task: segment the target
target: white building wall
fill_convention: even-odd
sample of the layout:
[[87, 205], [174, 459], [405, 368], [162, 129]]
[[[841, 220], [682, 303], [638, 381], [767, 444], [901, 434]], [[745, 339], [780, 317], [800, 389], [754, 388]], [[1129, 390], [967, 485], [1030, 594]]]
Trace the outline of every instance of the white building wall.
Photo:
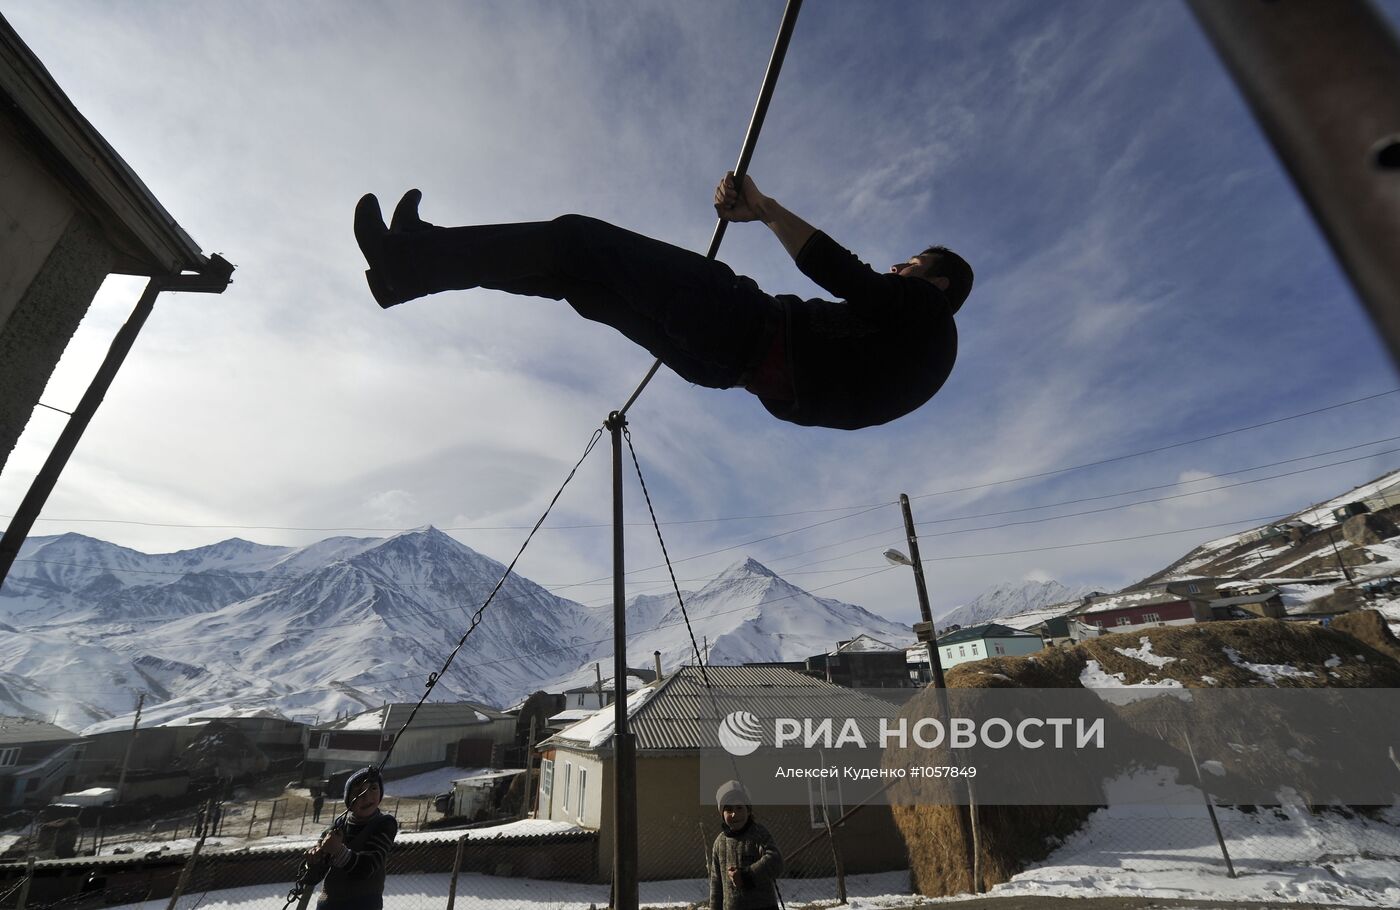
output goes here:
[[556, 750], [554, 757], [552, 792], [547, 799], [541, 790], [539, 817], [559, 821], [565, 821], [595, 829], [601, 826], [603, 766], [599, 759], [589, 754]]
[[941, 664], [945, 670], [959, 664], [999, 656], [1019, 656], [1034, 653], [1043, 649], [1044, 643], [1039, 637], [1020, 636], [1012, 638], [992, 638], [975, 640], [948, 645], [938, 645]]

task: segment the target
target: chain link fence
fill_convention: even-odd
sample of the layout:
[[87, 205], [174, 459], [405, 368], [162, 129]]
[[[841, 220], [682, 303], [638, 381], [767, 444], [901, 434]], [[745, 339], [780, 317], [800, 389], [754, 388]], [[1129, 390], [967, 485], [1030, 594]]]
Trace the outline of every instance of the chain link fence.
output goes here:
[[[1204, 802], [1195, 805], [1117, 806], [1097, 810], [1045, 860], [1020, 875], [1052, 883], [1086, 875], [1151, 877], [1203, 870], [1243, 878], [1281, 873], [1355, 881], [1393, 882], [1400, 863], [1400, 810], [1394, 808], [1216, 807], [1214, 820]], [[163, 839], [176, 820], [143, 842], [131, 831], [103, 840], [99, 855], [57, 859], [39, 850], [22, 857], [13, 848], [0, 868], [0, 910], [95, 910], [99, 908], [262, 910], [284, 906], [304, 855], [334, 814], [328, 806], [319, 823], [291, 797], [231, 807], [215, 826], [206, 815], [205, 838]], [[384, 808], [398, 816], [402, 826], [387, 865], [386, 910], [486, 910], [490, 908], [599, 908], [609, 906], [612, 844], [595, 832], [563, 822], [531, 819], [434, 829], [419, 800], [390, 800]], [[840, 816], [816, 814], [810, 807], [759, 807], [755, 820], [769, 829], [785, 861], [780, 893], [787, 907], [830, 906], [864, 896], [911, 894], [908, 861], [897, 834], [888, 836], [888, 808], [868, 805], [829, 830]], [[640, 830], [641, 902], [646, 907], [708, 907], [707, 867], [720, 818], [708, 809], [691, 818], [645, 822]], [[89, 830], [80, 843], [91, 844], [97, 835]], [[178, 820], [189, 834], [192, 817]]]
[[[286, 903], [303, 858], [323, 826], [335, 817], [328, 807], [319, 826], [290, 800], [232, 807], [206, 828], [204, 840], [182, 836], [169, 841], [177, 822], [173, 818], [157, 828], [157, 838], [140, 841], [132, 831], [104, 841], [98, 855], [12, 861], [0, 866], [0, 907], [4, 910], [83, 910], [120, 906], [144, 908], [276, 908]], [[385, 802], [386, 811], [400, 810], [401, 827], [387, 864], [386, 907], [395, 910], [608, 907], [613, 847], [595, 832], [564, 822], [532, 819], [485, 823], [465, 828], [414, 829], [415, 800], [395, 806], [392, 798]], [[760, 811], [758, 821], [768, 827], [784, 857], [785, 873], [778, 886], [788, 907], [832, 905], [846, 897], [909, 892], [907, 861], [898, 848], [874, 862], [858, 848], [859, 834], [842, 827], [828, 833], [824, 821], [815, 822], [803, 812]], [[718, 813], [708, 810], [708, 824], [693, 818], [688, 826], [674, 820], [643, 825], [640, 831], [641, 900], [647, 907], [708, 907], [709, 901], [708, 863], [712, 845], [720, 829]], [[194, 817], [177, 821], [187, 834]], [[90, 831], [81, 842], [93, 843]]]

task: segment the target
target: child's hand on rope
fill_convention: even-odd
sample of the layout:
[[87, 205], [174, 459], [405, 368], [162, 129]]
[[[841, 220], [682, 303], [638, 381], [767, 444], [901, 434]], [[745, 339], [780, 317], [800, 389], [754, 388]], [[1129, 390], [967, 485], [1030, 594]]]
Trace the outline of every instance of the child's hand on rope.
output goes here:
[[330, 859], [340, 854], [344, 848], [344, 840], [342, 835], [338, 830], [332, 829], [324, 835], [318, 846], [311, 851], [314, 856], [324, 859]]
[[762, 210], [766, 199], [749, 176], [745, 175], [742, 184], [742, 193], [736, 185], [734, 174], [731, 170], [722, 178], [715, 191], [714, 203], [716, 211], [720, 218], [732, 222], [750, 222], [763, 219]]

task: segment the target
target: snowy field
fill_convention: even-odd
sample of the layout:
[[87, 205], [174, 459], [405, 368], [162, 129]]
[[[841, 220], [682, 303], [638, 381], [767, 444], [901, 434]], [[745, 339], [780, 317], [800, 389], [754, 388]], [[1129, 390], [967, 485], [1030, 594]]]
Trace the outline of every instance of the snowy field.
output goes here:
[[[1329, 813], [1314, 816], [1297, 804], [1246, 812], [1223, 806], [1216, 811], [1236, 877], [1231, 879], [1199, 791], [1162, 781], [1161, 794], [1152, 805], [1114, 805], [1098, 811], [1047, 859], [992, 890], [991, 894], [1084, 897], [1113, 895], [1149, 898], [1207, 898], [1232, 901], [1292, 902], [1400, 907], [1400, 810], [1392, 805], [1379, 820]], [[1154, 777], [1148, 773], [1132, 784]]]
[[[605, 884], [587, 884], [464, 874], [458, 880], [456, 906], [468, 910], [508, 910], [513, 907], [534, 910], [582, 910], [607, 906], [609, 887]], [[404, 877], [390, 876], [386, 885], [385, 910], [439, 910], [446, 907], [451, 875], [445, 874], [420, 874]], [[264, 910], [285, 900], [287, 886], [266, 885], [183, 896], [176, 910], [248, 910]], [[846, 877], [851, 907], [874, 908], [907, 906], [916, 899], [908, 895], [906, 871]], [[708, 900], [708, 884], [700, 879], [640, 883], [641, 903], [647, 907], [684, 907]], [[837, 889], [833, 879], [805, 879], [780, 883], [789, 907], [833, 904]], [[168, 898], [123, 906], [120, 910], [166, 910]], [[814, 895], [809, 901], [802, 894]]]

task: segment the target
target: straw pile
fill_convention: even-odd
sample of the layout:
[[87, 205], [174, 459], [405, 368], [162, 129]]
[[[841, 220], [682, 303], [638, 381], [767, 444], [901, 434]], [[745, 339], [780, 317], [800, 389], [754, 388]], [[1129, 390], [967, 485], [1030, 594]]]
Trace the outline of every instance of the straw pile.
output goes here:
[[[1092, 660], [1106, 673], [1120, 675], [1125, 685], [1174, 679], [1185, 688], [1400, 688], [1400, 646], [1378, 616], [1359, 614], [1329, 628], [1264, 619], [1170, 627], [1103, 636], [1069, 648], [1048, 649], [1026, 657], [1000, 657], [962, 664], [947, 672], [949, 694], [956, 703], [958, 689], [1082, 689], [1081, 675]], [[949, 785], [902, 781], [890, 790], [894, 818], [907, 843], [915, 888], [928, 897], [972, 891], [967, 808], [951, 804]], [[977, 856], [981, 891], [1006, 880], [1029, 864], [1041, 860], [1080, 825], [1097, 806], [977, 806]], [[1237, 711], [1213, 726], [1192, 728], [1194, 754], [1220, 760], [1229, 774], [1286, 773], [1298, 770], [1280, 738], [1288, 735], [1287, 718], [1263, 716], [1239, 717]], [[1158, 762], [1191, 768], [1182, 737], [1163, 734], [1158, 709], [1154, 724], [1137, 729], [1132, 707], [1105, 712], [1105, 723], [1117, 743], [1130, 739], [1137, 766], [1152, 767]], [[907, 767], [914, 763], [953, 763], [952, 757], [911, 748], [886, 750], [885, 767]], [[925, 689], [900, 712], [906, 718], [941, 717], [935, 689]], [[1325, 743], [1315, 743], [1308, 761], [1356, 760], [1355, 756], [1329, 756]], [[1036, 716], [1035, 691], [1026, 691], [1028, 716]], [[1258, 668], [1289, 666], [1293, 671], [1277, 676]], [[1174, 658], [1169, 663], [1140, 659], [1143, 654]], [[1012, 769], [1030, 778], [1037, 768]], [[1000, 768], [996, 779], [1003, 782], [1008, 769]], [[1229, 711], [1225, 698], [1217, 710]], [[1239, 751], [1241, 738], [1250, 747]]]

